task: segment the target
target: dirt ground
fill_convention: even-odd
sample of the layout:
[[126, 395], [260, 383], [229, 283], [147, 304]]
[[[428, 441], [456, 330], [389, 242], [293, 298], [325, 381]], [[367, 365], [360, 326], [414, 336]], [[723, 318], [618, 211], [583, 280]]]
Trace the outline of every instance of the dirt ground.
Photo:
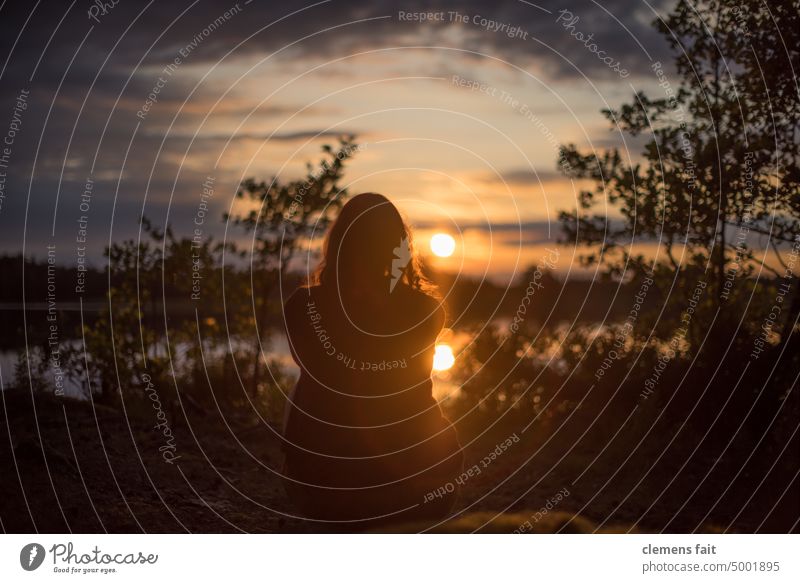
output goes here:
[[[282, 459], [276, 427], [239, 419], [221, 421], [219, 416], [174, 417], [175, 463], [167, 463], [159, 452], [165, 441], [146, 415], [49, 396], [3, 391], [0, 450], [0, 519], [4, 532], [337, 532], [337, 528], [295, 517], [278, 474]], [[795, 528], [798, 514], [797, 476], [774, 470], [773, 460], [761, 460], [762, 468], [730, 464], [720, 458], [715, 465], [697, 456], [660, 456], [665, 444], [646, 442], [635, 451], [607, 446], [609, 439], [561, 439], [570, 432], [544, 427], [517, 434], [521, 438], [475, 475], [465, 480], [454, 519], [445, 524], [396, 525], [382, 530], [396, 531], [501, 532], [686, 531], [785, 532]], [[466, 437], [467, 468], [480, 463], [512, 432], [495, 430], [476, 438]], [[690, 445], [679, 441], [670, 447], [689, 449]]]

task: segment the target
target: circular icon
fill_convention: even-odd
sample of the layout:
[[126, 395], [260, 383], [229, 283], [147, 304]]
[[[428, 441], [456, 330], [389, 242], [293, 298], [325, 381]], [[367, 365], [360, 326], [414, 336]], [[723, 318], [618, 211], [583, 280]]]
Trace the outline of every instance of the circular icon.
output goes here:
[[32, 571], [38, 568], [43, 563], [45, 556], [45, 550], [43, 546], [37, 543], [29, 543], [23, 547], [20, 553], [20, 563], [23, 569], [27, 571]]

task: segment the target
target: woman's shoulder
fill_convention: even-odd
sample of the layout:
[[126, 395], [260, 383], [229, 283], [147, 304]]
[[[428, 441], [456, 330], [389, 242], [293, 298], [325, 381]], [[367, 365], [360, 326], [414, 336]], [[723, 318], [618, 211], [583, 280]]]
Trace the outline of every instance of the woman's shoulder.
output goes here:
[[445, 320], [445, 310], [440, 300], [424, 291], [404, 286], [404, 299], [411, 307], [417, 318], [429, 321], [437, 333], [444, 326]]
[[303, 286], [298, 288], [290, 294], [284, 303], [284, 313], [288, 316], [300, 312], [304, 312], [313, 307], [317, 300], [319, 292], [318, 289], [319, 286]]

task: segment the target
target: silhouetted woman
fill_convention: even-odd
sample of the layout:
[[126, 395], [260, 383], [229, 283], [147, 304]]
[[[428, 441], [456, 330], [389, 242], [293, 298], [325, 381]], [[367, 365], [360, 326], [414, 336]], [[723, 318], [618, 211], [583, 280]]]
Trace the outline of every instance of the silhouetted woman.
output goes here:
[[361, 525], [392, 521], [444, 517], [452, 508], [463, 459], [455, 430], [443, 416], [432, 394], [431, 374], [435, 342], [444, 322], [444, 311], [421, 272], [411, 244], [410, 232], [395, 206], [383, 195], [370, 193], [353, 197], [343, 208], [325, 240], [322, 259], [308, 286], [296, 290], [285, 304], [284, 311], [290, 347], [301, 372], [287, 411], [285, 424], [287, 492], [303, 515], [320, 520], [351, 521]]

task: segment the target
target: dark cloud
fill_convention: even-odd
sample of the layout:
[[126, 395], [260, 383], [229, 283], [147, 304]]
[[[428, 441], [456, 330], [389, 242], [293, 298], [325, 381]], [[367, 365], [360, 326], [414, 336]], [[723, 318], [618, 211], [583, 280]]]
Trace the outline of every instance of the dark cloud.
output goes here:
[[555, 170], [543, 169], [520, 168], [503, 171], [501, 174], [502, 178], [509, 184], [528, 185], [538, 185], [545, 182], [564, 179], [564, 175]]
[[[180, 57], [182, 66], [209, 69], [220, 62], [241, 67], [273, 53], [274, 66], [302, 72], [319, 63], [357, 52], [393, 47], [444, 46], [471, 52], [447, 52], [454, 70], [463, 70], [479, 60], [497, 58], [556, 80], [613, 79], [615, 75], [555, 20], [562, 5], [550, 0], [538, 3], [544, 10], [522, 1], [453, 0], [431, 3], [420, 0], [388, 1], [254, 2], [213, 0], [136, 2], [123, 0], [93, 22], [88, 16], [91, 0], [26, 2], [7, 0], [0, 9], [0, 134], [4, 134], [12, 117], [15, 100], [22, 90], [31, 92], [13, 145], [5, 199], [0, 210], [0, 240], [6, 249], [20, 247], [22, 240], [41, 243], [50, 236], [54, 213], [58, 208], [57, 239], [72, 241], [78, 203], [87, 177], [93, 176], [97, 183], [90, 228], [99, 250], [110, 237], [134, 234], [146, 191], [148, 200], [145, 210], [158, 222], [186, 220], [192, 216], [194, 198], [206, 170], [181, 166], [180, 160], [190, 153], [214, 157], [220, 139], [229, 137], [217, 126], [207, 130], [199, 125], [209, 112], [239, 120], [250, 113], [258, 98], [234, 92], [215, 105], [228, 87], [216, 77], [195, 87], [196, 76], [171, 75], [158, 93], [156, 105], [143, 117], [137, 116], [169, 63]], [[609, 0], [599, 5], [589, 0], [580, 0], [569, 7], [579, 19], [576, 29], [593, 35], [599, 45], [635, 74], [647, 71], [648, 56], [664, 59], [665, 44], [651, 26], [647, 6], [637, 0]], [[479, 25], [451, 22], [423, 24], [398, 20], [398, 12], [457, 11], [471, 19], [476, 16], [521, 28], [529, 39], [512, 38]], [[269, 138], [277, 142], [332, 138], [344, 132], [326, 130], [298, 115], [300, 122]], [[254, 113], [262, 119], [292, 114], [300, 108], [283, 103], [266, 105]], [[235, 133], [235, 140], [265, 140], [267, 123]], [[420, 59], [420, 68], [441, 69], [442, 61]], [[198, 126], [204, 139], [189, 144]], [[236, 181], [219, 185], [223, 191], [235, 190]], [[509, 178], [519, 181], [527, 177], [512, 171]], [[121, 184], [114, 179], [125, 165]], [[311, 107], [303, 117], [320, 112]]]
[[[207, 134], [198, 136], [198, 139], [209, 140], [244, 140], [265, 141], [288, 142], [315, 140], [324, 140], [327, 144], [333, 137], [334, 141], [340, 137], [351, 135], [358, 135], [363, 138], [369, 135], [365, 132], [344, 130], [310, 130], [270, 134], [271, 133], [263, 133], [241, 132], [233, 135], [221, 134]], [[182, 139], [191, 138], [191, 135], [171, 134], [170, 139]]]
[[[473, 231], [480, 231], [488, 237], [496, 238], [496, 244], [513, 247], [542, 245], [547, 244], [556, 244], [557, 240], [560, 235], [560, 224], [555, 221], [521, 221], [519, 222], [500, 222], [496, 223], [478, 222], [463, 222], [458, 224], [458, 230], [462, 233]], [[422, 229], [436, 229], [441, 227], [440, 223], [423, 221], [414, 221], [412, 226]]]
[[[30, 15], [32, 7], [28, 2], [6, 2], [2, 11], [2, 48], [5, 57], [16, 41], [10, 66], [14, 72], [31, 74], [39, 56], [44, 55], [36, 74], [49, 77], [62, 71], [89, 32], [75, 67], [87, 74], [97, 70], [114, 47], [111, 68], [121, 66], [125, 72], [142, 60], [142, 65], [161, 64], [186, 50], [194, 63], [281, 52], [280, 58], [331, 58], [359, 51], [396, 46], [436, 45], [455, 46], [501, 58], [523, 67], [535, 63], [551, 75], [595, 78], [608, 73], [607, 66], [555, 21], [565, 6], [552, 0], [533, 3], [519, 0], [500, 3], [483, 0], [450, 0], [433, 3], [421, 0], [286, 2], [276, 3], [211, 0], [142, 3], [122, 1], [95, 23], [87, 17], [87, 8], [93, 4], [85, 0], [71, 4], [43, 0]], [[598, 46], [633, 72], [644, 72], [649, 62], [648, 53], [655, 58], [663, 57], [666, 44], [649, 23], [655, 18], [646, 4], [633, 0], [607, 0], [601, 3], [579, 0], [568, 5], [569, 11], [578, 18], [573, 31], [593, 36]], [[433, 12], [445, 12], [445, 22], [424, 23], [400, 21], [399, 13]], [[514, 38], [481, 25], [482, 19], [517, 27], [527, 33], [527, 39]], [[451, 11], [467, 17], [469, 22], [449, 21]], [[660, 10], [665, 1], [650, 3]], [[239, 6], [227, 20], [222, 16]], [[214, 33], [204, 35], [212, 26]]]

